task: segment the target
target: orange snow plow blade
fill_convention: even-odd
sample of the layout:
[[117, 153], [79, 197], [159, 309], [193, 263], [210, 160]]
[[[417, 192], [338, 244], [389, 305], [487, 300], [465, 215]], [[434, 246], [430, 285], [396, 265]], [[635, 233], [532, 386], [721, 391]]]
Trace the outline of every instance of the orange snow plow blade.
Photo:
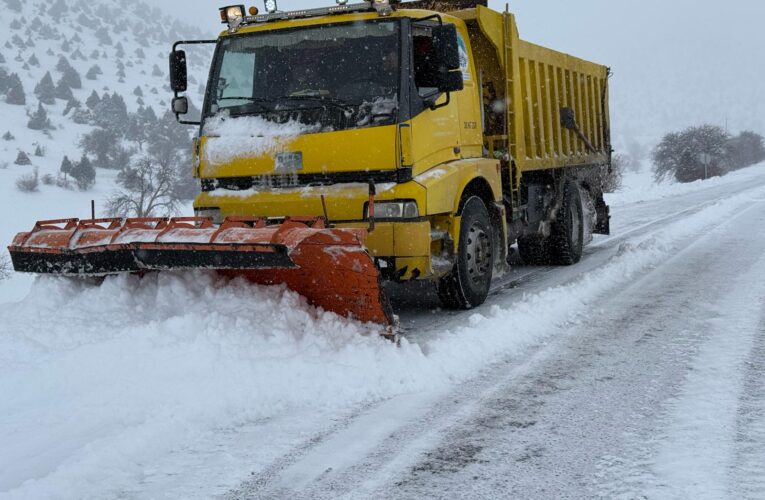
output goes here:
[[307, 299], [310, 303], [336, 313], [363, 321], [390, 325], [394, 322], [391, 309], [381, 290], [378, 270], [363, 244], [366, 230], [327, 228], [322, 218], [288, 218], [273, 224], [266, 218], [230, 217], [218, 226], [208, 218], [186, 217], [169, 219], [163, 218], [107, 219], [84, 220], [68, 219], [37, 222], [32, 231], [18, 234], [9, 248], [15, 271], [64, 275], [102, 276], [120, 273], [141, 273], [149, 271], [192, 269], [210, 269], [232, 277], [242, 276], [253, 282], [266, 285], [284, 284]]

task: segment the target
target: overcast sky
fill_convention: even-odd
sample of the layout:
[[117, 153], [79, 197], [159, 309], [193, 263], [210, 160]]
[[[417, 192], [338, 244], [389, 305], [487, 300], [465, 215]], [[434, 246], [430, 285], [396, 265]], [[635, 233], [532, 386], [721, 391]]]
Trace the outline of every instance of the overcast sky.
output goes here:
[[[702, 121], [725, 125], [726, 119], [732, 131], [749, 128], [765, 134], [765, 0], [640, 0], [516, 0], [510, 2], [510, 10], [516, 14], [521, 38], [611, 66], [615, 74], [611, 83], [614, 133], [618, 140], [626, 141], [631, 137], [650, 142], [670, 129], [696, 124]], [[217, 8], [223, 5], [223, 1], [197, 0], [164, 0], [163, 9], [174, 8], [178, 17], [203, 29], [210, 35], [221, 29]], [[280, 0], [279, 9], [286, 10], [333, 5], [334, 0]], [[492, 8], [503, 9], [505, 2], [490, 0]], [[255, 4], [262, 9], [262, 1]]]

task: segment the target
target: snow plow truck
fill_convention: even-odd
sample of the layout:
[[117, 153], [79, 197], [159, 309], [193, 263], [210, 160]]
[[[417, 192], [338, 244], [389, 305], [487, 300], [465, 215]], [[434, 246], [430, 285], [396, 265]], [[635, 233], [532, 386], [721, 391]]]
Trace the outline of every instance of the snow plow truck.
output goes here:
[[[198, 126], [189, 173], [200, 179], [201, 193], [194, 202], [194, 217], [39, 221], [30, 232], [20, 233], [9, 248], [16, 271], [90, 276], [203, 268], [265, 284], [286, 284], [313, 304], [359, 320], [389, 324], [395, 321], [380, 281], [433, 280], [444, 307], [468, 309], [484, 303], [492, 281], [506, 269], [512, 244], [528, 264], [569, 265], [578, 262], [591, 233], [609, 233], [609, 210], [597, 178], [611, 163], [608, 97], [609, 68], [521, 40], [513, 14], [489, 9], [486, 0], [414, 1], [377, 0], [298, 11], [279, 11], [275, 0], [266, 0], [264, 11], [239, 5], [219, 9], [225, 30], [217, 40], [177, 41], [169, 57], [173, 110], [181, 123]], [[200, 121], [188, 121], [186, 45], [205, 43], [215, 45]]]

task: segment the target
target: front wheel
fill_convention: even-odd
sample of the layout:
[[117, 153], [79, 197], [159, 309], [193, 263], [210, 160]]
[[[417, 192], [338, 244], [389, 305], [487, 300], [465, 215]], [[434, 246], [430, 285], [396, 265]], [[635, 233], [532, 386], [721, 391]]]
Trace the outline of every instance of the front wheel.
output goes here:
[[464, 206], [462, 213], [457, 259], [451, 272], [438, 282], [438, 294], [444, 306], [454, 309], [470, 309], [483, 303], [488, 295], [493, 274], [494, 256], [497, 244], [487, 208], [481, 199], [475, 196], [468, 199]]

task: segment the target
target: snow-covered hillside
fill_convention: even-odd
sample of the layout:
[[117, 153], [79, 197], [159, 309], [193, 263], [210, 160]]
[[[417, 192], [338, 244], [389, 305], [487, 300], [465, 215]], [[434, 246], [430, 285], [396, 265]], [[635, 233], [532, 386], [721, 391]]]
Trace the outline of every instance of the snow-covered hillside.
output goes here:
[[[103, 215], [105, 202], [115, 189], [116, 171], [96, 167], [95, 185], [84, 192], [71, 185], [67, 188], [56, 186], [64, 156], [76, 163], [82, 156], [81, 139], [97, 127], [77, 118], [78, 108], [90, 113], [89, 100], [94, 93], [100, 97], [120, 95], [129, 113], [137, 112], [141, 107], [150, 108], [160, 118], [169, 108], [172, 95], [168, 85], [167, 57], [174, 42], [181, 39], [203, 38], [199, 31], [176, 21], [157, 7], [142, 2], [98, 0], [84, 1], [22, 2], [18, 0], [0, 0], [0, 47], [0, 87], [6, 87], [17, 75], [23, 89], [23, 104], [12, 104], [19, 101], [18, 93], [9, 97], [9, 88], [0, 88], [0, 180], [3, 194], [3, 216], [0, 220], [0, 241], [5, 247], [17, 232], [29, 229], [35, 220], [66, 217], [89, 217], [91, 200], [96, 200], [97, 215]], [[209, 51], [189, 50], [190, 98], [199, 107], [209, 61]], [[73, 72], [81, 87], [64, 89], [63, 94], [72, 93], [69, 99], [47, 96], [37, 87], [48, 73], [57, 88], [69, 66], [66, 83], [71, 83]], [[0, 286], [0, 298], [18, 298], [26, 292], [30, 279], [17, 276], [12, 282]], [[22, 192], [14, 186], [18, 178], [36, 172], [41, 182], [35, 192]], [[42, 106], [51, 124], [42, 130], [31, 130], [28, 125], [31, 117]], [[16, 161], [22, 151], [31, 161], [31, 165], [17, 165]], [[177, 147], [187, 149], [190, 145], [184, 139]], [[191, 132], [187, 127], [175, 125], [180, 130]]]
[[[139, 2], [78, 1], [26, 2], [3, 0], [0, 12], [0, 26], [6, 27], [0, 33], [0, 80], [19, 79], [23, 89], [23, 104], [12, 104], [20, 99], [0, 95], [0, 137], [0, 173], [3, 183], [13, 183], [14, 179], [37, 168], [41, 178], [48, 173], [56, 177], [64, 155], [74, 160], [81, 158], [80, 139], [94, 128], [90, 125], [77, 123], [75, 101], [85, 110], [89, 98], [94, 92], [101, 97], [106, 94], [122, 96], [128, 111], [134, 112], [142, 106], [151, 107], [159, 117], [168, 109], [171, 95], [167, 81], [167, 56], [174, 41], [201, 36], [198, 32], [171, 19], [158, 8]], [[35, 89], [48, 72], [54, 83], [60, 82], [66, 66], [72, 67], [82, 88], [71, 87], [71, 99], [56, 98], [42, 104], [51, 123], [50, 130], [30, 130], [28, 124], [30, 116], [37, 111], [42, 99]], [[200, 96], [197, 80], [209, 62], [197, 52], [189, 55], [192, 94], [198, 105]], [[112, 187], [112, 176], [97, 175], [97, 194]], [[56, 186], [42, 186], [42, 195], [30, 195], [30, 204], [33, 196], [51, 198], [61, 196]], [[20, 152], [27, 153], [32, 165], [20, 166], [14, 164]], [[87, 204], [88, 194], [81, 197]]]

